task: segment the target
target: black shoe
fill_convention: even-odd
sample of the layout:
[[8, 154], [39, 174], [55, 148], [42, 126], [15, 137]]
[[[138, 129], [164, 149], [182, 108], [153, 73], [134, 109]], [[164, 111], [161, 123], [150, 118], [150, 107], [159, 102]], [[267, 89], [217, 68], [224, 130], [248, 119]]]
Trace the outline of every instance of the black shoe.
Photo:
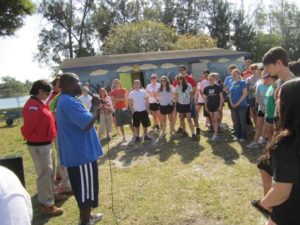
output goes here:
[[149, 136], [145, 135], [144, 137], [144, 141], [152, 141], [152, 140]]
[[140, 141], [140, 137], [136, 137], [135, 139], [135, 143], [139, 143]]
[[183, 128], [179, 127], [177, 131], [175, 132], [178, 134], [183, 133], [184, 132]]
[[197, 134], [192, 134], [192, 139], [193, 141], [197, 141], [198, 139], [196, 135]]
[[257, 209], [257, 210], [263, 214], [263, 215], [268, 216], [270, 215], [270, 212], [266, 209], [261, 206], [260, 201], [261, 200], [253, 200], [252, 202], [251, 200], [251, 205]]
[[201, 132], [200, 128], [196, 128], [196, 135], [200, 135], [200, 130]]
[[182, 131], [182, 137], [184, 137], [188, 136], [188, 133], [186, 131]]

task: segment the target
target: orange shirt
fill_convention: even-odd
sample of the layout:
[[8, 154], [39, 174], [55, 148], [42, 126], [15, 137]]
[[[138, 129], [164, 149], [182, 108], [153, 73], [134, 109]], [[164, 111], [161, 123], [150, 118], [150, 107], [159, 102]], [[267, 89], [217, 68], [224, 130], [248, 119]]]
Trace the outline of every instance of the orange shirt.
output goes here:
[[117, 98], [123, 98], [127, 97], [127, 90], [123, 88], [119, 88], [121, 89], [116, 89], [112, 90], [110, 94], [114, 99], [114, 108], [117, 109], [122, 109], [127, 107], [127, 105], [126, 100], [120, 101], [116, 101]]

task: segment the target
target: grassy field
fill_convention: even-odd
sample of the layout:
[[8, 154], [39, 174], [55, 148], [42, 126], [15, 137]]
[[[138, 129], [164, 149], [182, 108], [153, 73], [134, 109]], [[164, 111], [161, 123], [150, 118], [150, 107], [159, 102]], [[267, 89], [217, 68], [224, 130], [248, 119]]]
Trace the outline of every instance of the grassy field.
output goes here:
[[[249, 150], [245, 148], [245, 144], [241, 145], [232, 141], [229, 132], [222, 133], [220, 142], [212, 144], [207, 140], [212, 134], [205, 132], [206, 128], [202, 126], [201, 137], [199, 142], [195, 142], [187, 137], [183, 138], [177, 137], [171, 138], [167, 135], [167, 141], [154, 141], [150, 143], [142, 143], [137, 146], [131, 146], [120, 144], [120, 138], [117, 134], [109, 144], [113, 176], [114, 209], [112, 212], [110, 170], [108, 156], [108, 143], [102, 142], [106, 154], [99, 160], [100, 176], [100, 206], [95, 211], [104, 213], [104, 219], [98, 224], [147, 225], [191, 225], [256, 225], [264, 223], [265, 218], [250, 206], [250, 200], [260, 198], [262, 194], [261, 180], [256, 167], [257, 159], [262, 150]], [[0, 157], [15, 155], [22, 155], [25, 169], [26, 188], [31, 195], [34, 209], [34, 216], [32, 224], [36, 225], [43, 224], [53, 224], [57, 225], [78, 224], [78, 213], [74, 197], [70, 197], [67, 201], [60, 204], [66, 210], [62, 216], [53, 218], [41, 216], [37, 203], [35, 183], [36, 176], [31, 159], [19, 131], [19, 124], [9, 128], [2, 122], [0, 126]], [[201, 120], [203, 126], [205, 121]]]

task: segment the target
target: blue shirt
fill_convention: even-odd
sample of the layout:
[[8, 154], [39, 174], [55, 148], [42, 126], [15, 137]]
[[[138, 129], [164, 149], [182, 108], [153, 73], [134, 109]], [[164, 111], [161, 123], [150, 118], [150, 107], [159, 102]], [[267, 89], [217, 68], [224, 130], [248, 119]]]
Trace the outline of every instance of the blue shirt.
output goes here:
[[229, 75], [225, 78], [224, 83], [224, 85], [229, 89], [234, 81], [231, 75]]
[[[230, 97], [233, 104], [236, 104], [239, 100], [243, 93], [243, 90], [246, 89], [247, 89], [247, 85], [245, 81], [244, 80], [240, 80], [240, 81], [235, 82], [234, 81], [230, 87]], [[247, 105], [247, 96], [240, 104], [239, 106], [244, 107], [248, 106]]]
[[58, 144], [59, 148], [60, 160], [62, 165], [68, 167], [77, 167], [77, 166], [95, 161], [103, 154], [102, 148], [94, 126], [87, 130], [84, 130], [91, 122], [93, 119], [93, 115], [89, 112], [88, 112], [79, 99], [66, 94], [62, 94], [59, 98], [57, 103], [56, 114], [56, 119], [58, 131]]

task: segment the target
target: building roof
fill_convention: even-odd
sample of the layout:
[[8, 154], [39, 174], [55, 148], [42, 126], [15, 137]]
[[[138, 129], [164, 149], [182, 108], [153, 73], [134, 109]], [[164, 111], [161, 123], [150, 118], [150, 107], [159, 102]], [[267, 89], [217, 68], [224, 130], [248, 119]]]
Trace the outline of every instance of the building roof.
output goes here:
[[135, 53], [112, 55], [102, 55], [87, 57], [82, 57], [71, 59], [65, 59], [61, 65], [61, 69], [81, 67], [85, 67], [101, 65], [105, 65], [120, 64], [124, 65], [130, 63], [134, 63], [138, 64], [143, 63], [148, 63], [168, 60], [173, 61], [188, 59], [204, 59], [225, 57], [240, 56], [247, 56], [251, 54], [248, 52], [243, 52], [228, 50], [220, 48], [212, 48], [208, 49], [197, 49], [187, 50], [165, 51], [151, 52]]

